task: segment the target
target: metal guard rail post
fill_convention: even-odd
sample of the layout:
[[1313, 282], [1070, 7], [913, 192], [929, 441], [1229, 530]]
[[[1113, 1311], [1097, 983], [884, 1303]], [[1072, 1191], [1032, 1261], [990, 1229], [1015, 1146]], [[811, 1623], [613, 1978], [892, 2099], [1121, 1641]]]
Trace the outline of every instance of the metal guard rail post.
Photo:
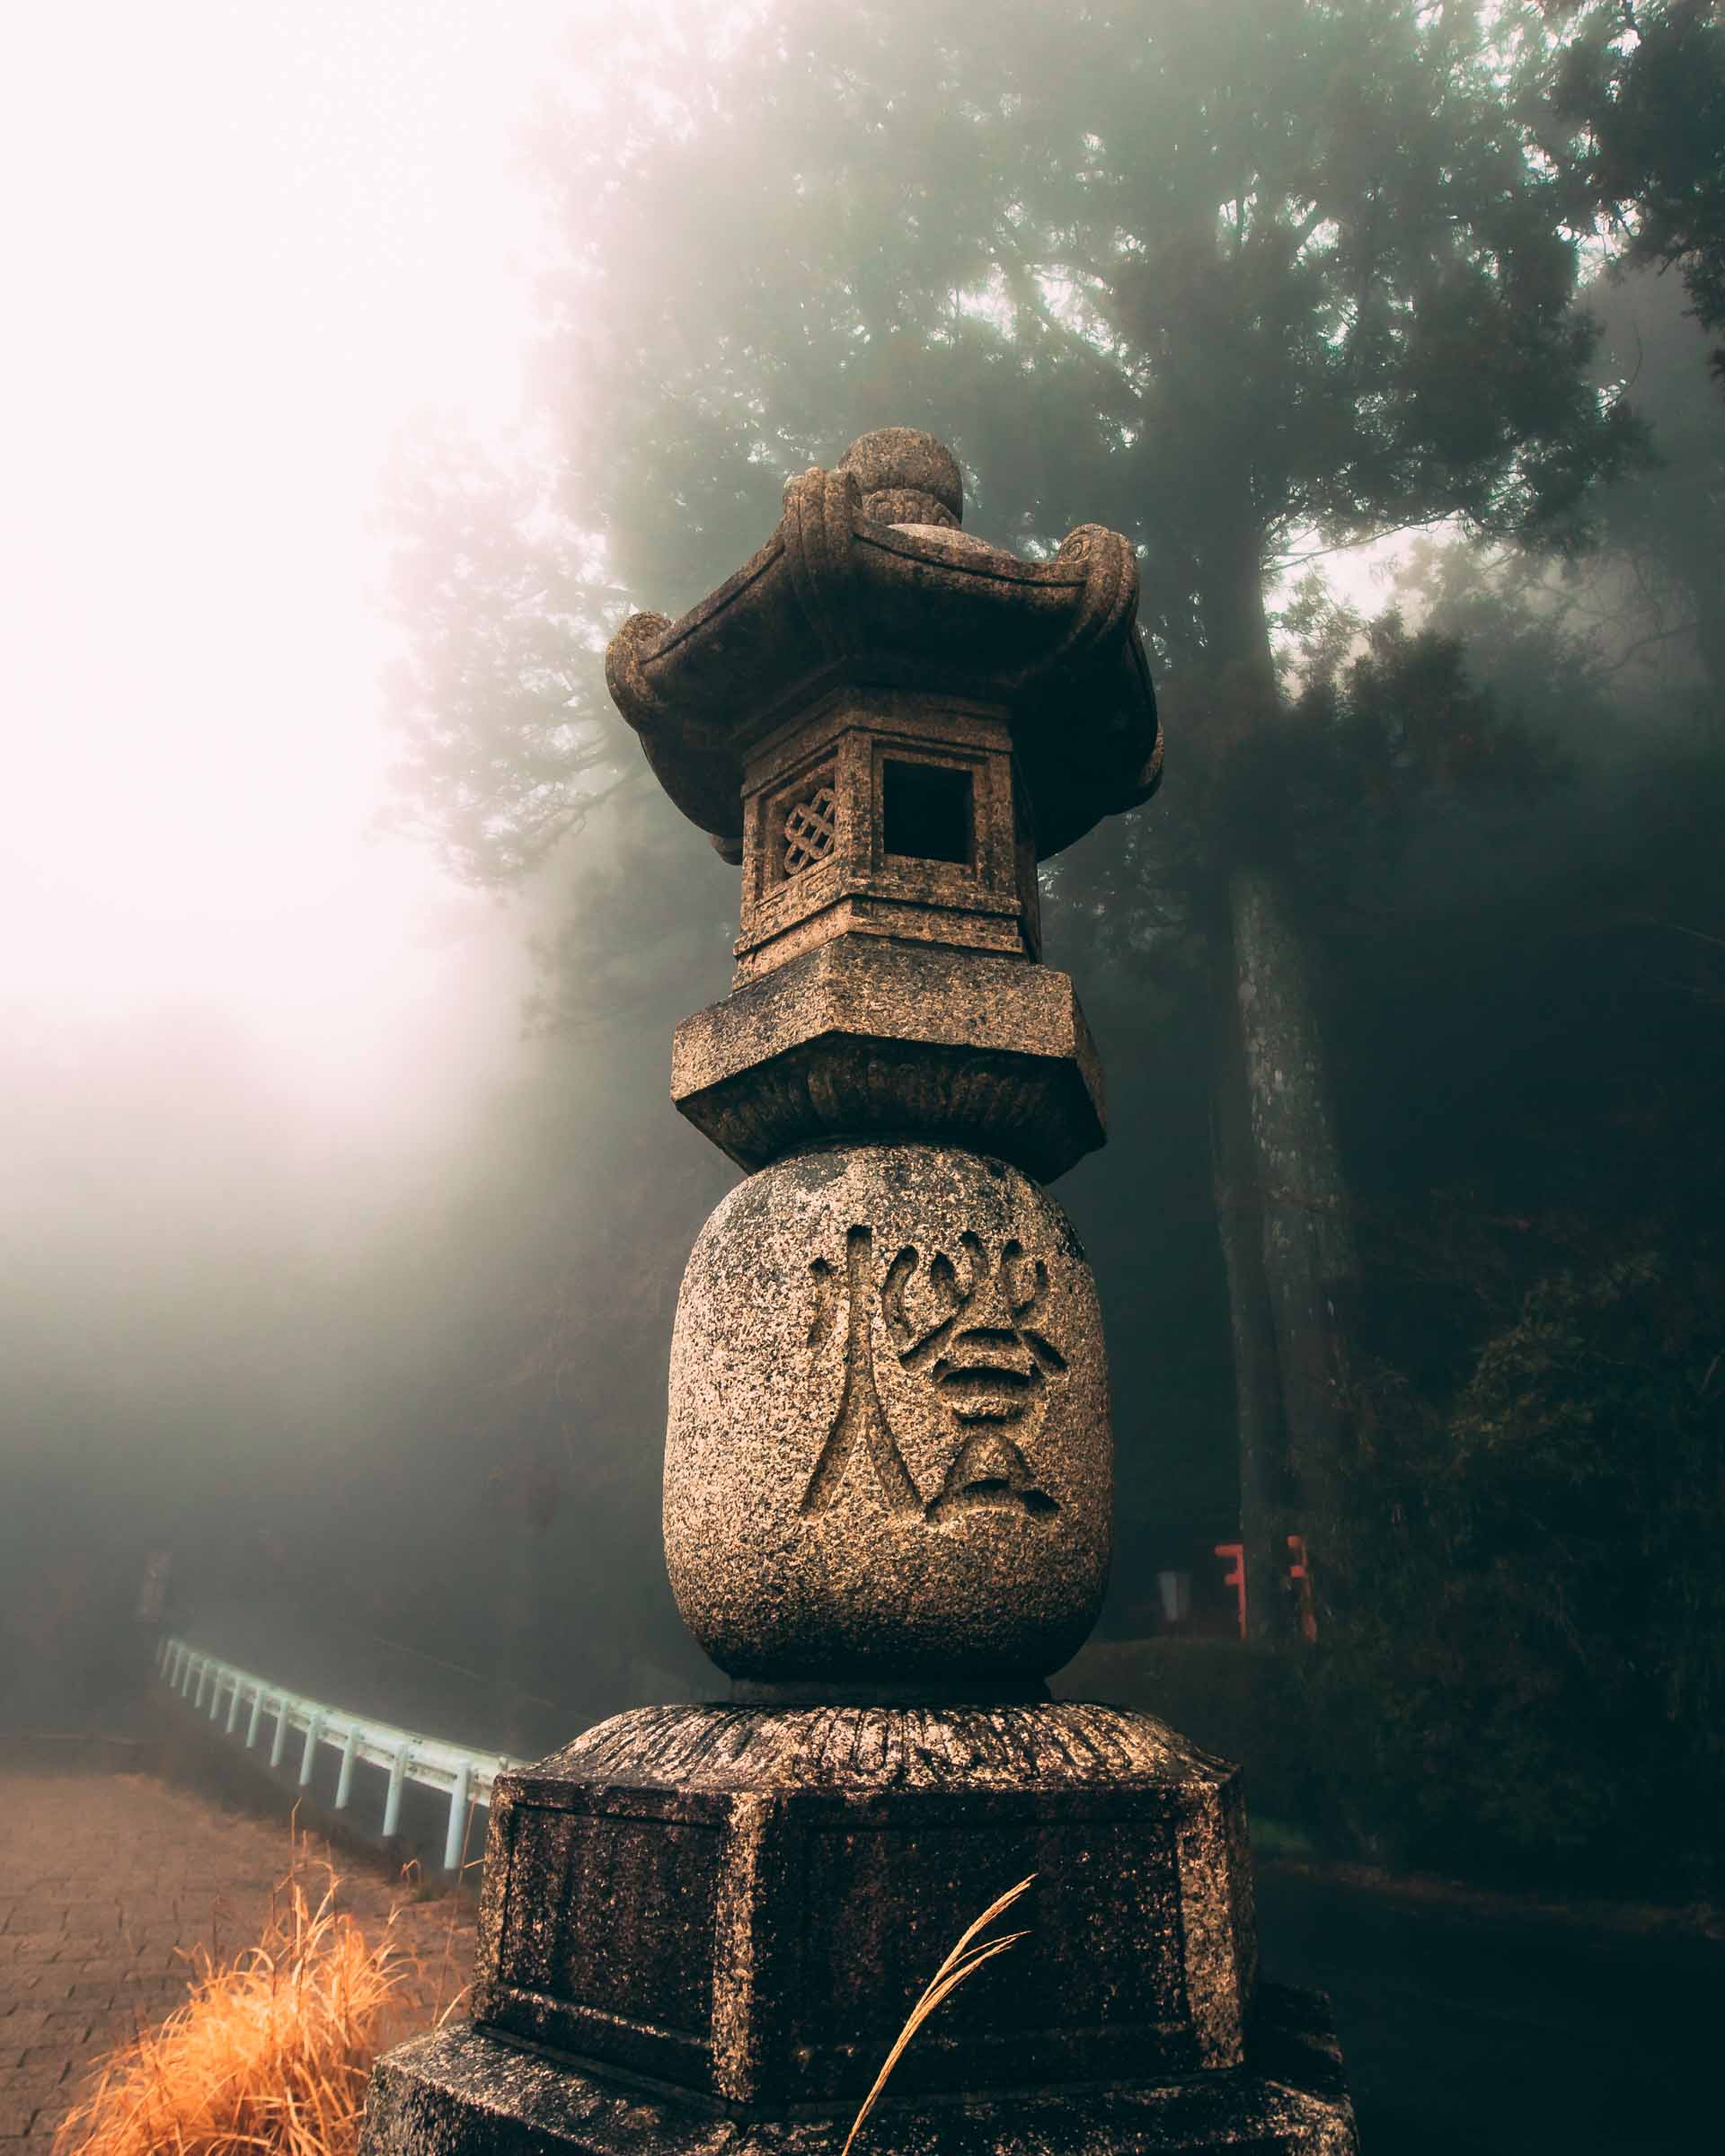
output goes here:
[[269, 1763], [280, 1768], [290, 1733], [304, 1733], [297, 1778], [302, 1788], [311, 1781], [318, 1744], [338, 1746], [341, 1755], [334, 1808], [346, 1811], [350, 1802], [355, 1763], [361, 1761], [385, 1768], [389, 1776], [382, 1830], [386, 1839], [398, 1831], [403, 1782], [409, 1780], [448, 1794], [443, 1869], [451, 1873], [460, 1869], [469, 1805], [489, 1808], [495, 1776], [520, 1763], [502, 1754], [482, 1754], [301, 1696], [196, 1648], [179, 1637], [164, 1636], [155, 1659], [164, 1683], [216, 1723], [226, 1703], [225, 1735], [235, 1736], [243, 1707], [250, 1702], [243, 1743], [247, 1751], [257, 1747], [266, 1715], [275, 1722]]

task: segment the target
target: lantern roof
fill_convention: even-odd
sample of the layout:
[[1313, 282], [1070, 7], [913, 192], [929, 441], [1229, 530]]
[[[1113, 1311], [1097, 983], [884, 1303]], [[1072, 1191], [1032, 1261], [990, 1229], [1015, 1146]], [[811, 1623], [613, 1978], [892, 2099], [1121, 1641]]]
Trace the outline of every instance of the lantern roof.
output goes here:
[[1062, 851], [1103, 818], [1147, 800], [1161, 779], [1162, 742], [1154, 696], [1137, 623], [1138, 573], [1131, 543], [1101, 526], [1078, 526], [1047, 561], [1027, 561], [962, 531], [962, 478], [953, 455], [931, 434], [894, 427], [862, 436], [830, 472], [813, 466], [786, 484], [783, 518], [764, 546], [720, 588], [677, 620], [640, 612], [624, 623], [606, 650], [607, 685], [667, 793], [730, 860], [740, 859], [745, 759], [756, 745], [845, 687], [893, 687], [954, 696], [1004, 711], [1040, 859]]

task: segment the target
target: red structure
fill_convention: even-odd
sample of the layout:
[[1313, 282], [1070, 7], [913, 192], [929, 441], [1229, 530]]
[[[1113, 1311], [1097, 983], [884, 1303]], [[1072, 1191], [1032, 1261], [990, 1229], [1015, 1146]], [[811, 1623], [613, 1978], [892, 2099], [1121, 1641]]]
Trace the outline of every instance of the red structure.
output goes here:
[[[1300, 1631], [1306, 1643], [1316, 1642], [1318, 1629], [1305, 1544], [1302, 1534], [1289, 1533], [1286, 1540], [1290, 1557], [1287, 1576], [1297, 1591]], [[1239, 1637], [1243, 1640], [1248, 1637], [1248, 1591], [1244, 1547], [1241, 1542], [1220, 1542], [1214, 1546], [1214, 1556], [1229, 1560], [1229, 1568], [1224, 1576], [1223, 1586], [1234, 1588]]]
[[1235, 1588], [1239, 1637], [1243, 1640], [1247, 1636], [1247, 1586], [1243, 1543], [1239, 1542], [1216, 1543], [1214, 1553], [1216, 1557], [1232, 1560], [1231, 1568], [1224, 1577], [1224, 1585]]

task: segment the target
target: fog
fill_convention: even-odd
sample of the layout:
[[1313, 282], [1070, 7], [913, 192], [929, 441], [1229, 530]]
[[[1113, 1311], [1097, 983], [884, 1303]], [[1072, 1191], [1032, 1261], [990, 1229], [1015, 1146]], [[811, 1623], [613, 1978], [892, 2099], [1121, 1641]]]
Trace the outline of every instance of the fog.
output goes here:
[[[966, 466], [968, 529], [1032, 553], [1090, 520], [1132, 537], [1169, 746], [1163, 792], [1044, 868], [1048, 959], [1075, 975], [1109, 1075], [1110, 1144], [1059, 1182], [1103, 1293], [1119, 1452], [1116, 1566], [1101, 1632], [1117, 1677], [1146, 1641], [1225, 1642], [1236, 1627], [1218, 1549], [1320, 1518], [1334, 1545], [1314, 1708], [1382, 1734], [1338, 1839], [1450, 1861], [1489, 1816], [1488, 1862], [1616, 1878], [1634, 1835], [1585, 1704], [1606, 1690], [1632, 1746], [1661, 1714], [1670, 1783], [1717, 1772], [1719, 1493], [1698, 1465], [1718, 1428], [1719, 807], [1725, 407], [1676, 250], [1663, 270], [1623, 201], [1540, 190], [1571, 137], [1552, 119], [1488, 187], [1464, 156], [1511, 69], [1557, 95], [1517, 11], [1458, 9], [1447, 58], [1422, 11], [1395, 7], [1280, 5], [1093, 10], [923, 8], [691, 7], [268, 4], [36, 13], [14, 29], [0, 128], [10, 264], [0, 688], [9, 724], [1, 881], [0, 1721], [33, 1729], [124, 1719], [145, 1558], [172, 1553], [172, 1626], [261, 1674], [456, 1740], [536, 1752], [624, 1705], [722, 1689], [677, 1621], [659, 1555], [659, 1484], [670, 1316], [688, 1245], [736, 1172], [669, 1105], [669, 1030], [729, 986], [738, 879], [660, 796], [604, 694], [599, 653], [625, 612], [692, 605], [769, 535], [785, 477], [883, 423], [929, 427]], [[1242, 1341], [1274, 1279], [1241, 1286], [1224, 1127], [1241, 870], [1273, 876], [1306, 963], [1339, 1180], [1320, 1203], [1351, 1224], [1345, 1470], [1289, 1357], [1256, 1438]], [[1532, 1713], [1529, 1764], [1427, 1805], [1402, 1728], [1460, 1759], [1464, 1732]], [[1435, 1670], [1419, 1598], [1444, 1609], [1452, 1665]], [[1158, 1575], [1190, 1580], [1191, 1614], [1171, 1621]], [[1469, 1644], [1525, 1630], [1514, 1669]], [[1278, 113], [1320, 146], [1294, 171]], [[1416, 107], [1433, 134], [1392, 156]]]
[[404, 1352], [350, 1306], [357, 1295], [405, 1315], [412, 1298], [379, 1286], [380, 1238], [447, 1208], [485, 1094], [518, 1071], [526, 968], [518, 912], [456, 886], [421, 849], [377, 827], [394, 755], [378, 684], [399, 637], [380, 603], [390, 544], [379, 517], [382, 477], [394, 436], [423, 411], [454, 410], [488, 437], [515, 418], [535, 218], [516, 136], [581, 9], [511, 8], [507, 35], [469, 7], [187, 6], [157, 22], [119, 7], [39, 14], [13, 29], [4, 133], [11, 320], [4, 414], [8, 497], [0, 528], [8, 597], [0, 632], [10, 761], [0, 870], [0, 1003], [8, 1138], [4, 1215], [8, 1600], [31, 1604], [63, 1554], [40, 1543], [41, 1517], [102, 1535], [95, 1567], [123, 1600], [140, 1543], [219, 1551], [274, 1518], [312, 1554], [325, 1537], [315, 1479], [378, 1437], [377, 1398]]

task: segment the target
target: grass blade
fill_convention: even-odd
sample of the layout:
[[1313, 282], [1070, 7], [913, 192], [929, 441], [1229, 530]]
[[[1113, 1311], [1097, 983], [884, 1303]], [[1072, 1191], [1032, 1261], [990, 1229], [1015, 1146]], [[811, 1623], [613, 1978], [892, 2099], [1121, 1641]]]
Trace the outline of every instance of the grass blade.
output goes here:
[[1026, 1892], [1037, 1876], [1033, 1872], [1001, 1895], [969, 1926], [947, 1955], [909, 2014], [852, 2124], [840, 2156], [849, 2156], [853, 2143], [907, 2046], [924, 2022], [969, 1975], [1028, 1935], [1024, 1930], [1013, 1932], [971, 1948], [982, 1931]]

